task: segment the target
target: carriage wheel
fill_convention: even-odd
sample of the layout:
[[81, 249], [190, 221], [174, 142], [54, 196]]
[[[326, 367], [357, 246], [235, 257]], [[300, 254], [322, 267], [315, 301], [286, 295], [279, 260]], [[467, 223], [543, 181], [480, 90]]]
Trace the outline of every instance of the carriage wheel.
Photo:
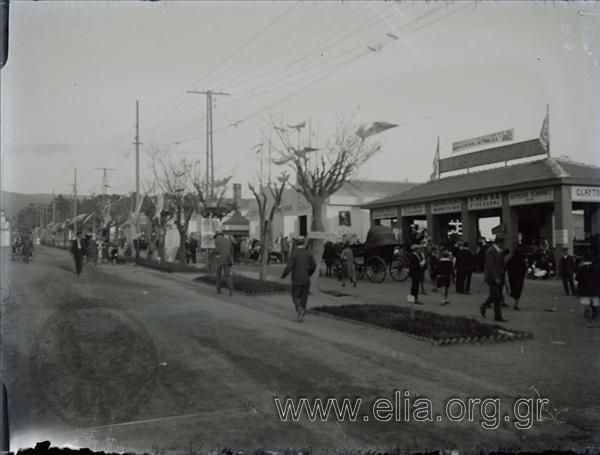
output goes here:
[[392, 261], [389, 265], [389, 273], [393, 280], [403, 282], [408, 278], [409, 270], [409, 266], [407, 258], [404, 256], [399, 256]]
[[366, 274], [369, 281], [376, 283], [380, 283], [384, 281], [387, 272], [387, 268], [385, 262], [381, 257], [377, 256], [372, 256], [367, 260], [366, 265]]

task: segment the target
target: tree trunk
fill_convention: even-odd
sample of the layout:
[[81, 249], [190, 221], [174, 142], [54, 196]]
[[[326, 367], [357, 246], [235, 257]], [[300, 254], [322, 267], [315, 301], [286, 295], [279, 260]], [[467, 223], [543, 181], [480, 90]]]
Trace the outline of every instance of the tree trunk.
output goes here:
[[268, 247], [270, 234], [270, 223], [264, 221], [261, 226], [260, 235], [260, 240], [261, 250], [259, 279], [262, 281], [266, 280], [268, 259], [269, 255], [269, 251]]
[[[318, 267], [311, 278], [311, 286], [314, 291], [319, 290], [319, 274], [324, 247], [324, 243], [323, 239], [312, 239], [311, 242], [313, 257]], [[315, 232], [324, 232], [323, 213], [322, 214], [324, 202], [319, 200], [318, 200], [312, 202], [312, 218], [311, 229]]]
[[186, 238], [187, 230], [178, 226], [178, 229], [180, 237], [180, 243], [178, 251], [179, 261], [180, 265], [185, 265], [187, 262], [187, 252], [185, 242]]

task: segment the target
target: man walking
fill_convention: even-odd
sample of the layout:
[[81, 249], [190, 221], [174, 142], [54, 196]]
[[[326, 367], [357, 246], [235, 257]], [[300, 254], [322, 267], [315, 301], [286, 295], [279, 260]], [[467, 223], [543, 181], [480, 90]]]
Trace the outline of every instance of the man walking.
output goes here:
[[573, 256], [569, 254], [569, 248], [563, 248], [563, 255], [560, 259], [559, 264], [559, 272], [564, 288], [566, 295], [569, 295], [569, 288], [572, 295], [576, 295], [576, 289], [574, 283], [573, 276], [575, 272], [575, 260]]
[[489, 295], [486, 301], [481, 305], [480, 310], [481, 315], [485, 318], [486, 311], [493, 303], [494, 309], [494, 320], [498, 322], [507, 322], [502, 317], [503, 289], [504, 285], [505, 267], [503, 253], [504, 237], [501, 235], [496, 235], [493, 246], [489, 247], [485, 254], [485, 264], [484, 281], [489, 285]]
[[316, 269], [316, 263], [311, 252], [304, 248], [303, 240], [299, 238], [293, 251], [281, 276], [282, 280], [288, 276], [291, 272], [292, 292], [292, 297], [297, 314], [298, 321], [302, 323], [305, 313], [310, 286], [310, 278]]
[[83, 243], [81, 232], [77, 232], [76, 238], [72, 241], [71, 252], [74, 258], [75, 264], [76, 273], [79, 277], [82, 271], [83, 260], [84, 250], [84, 241]]
[[408, 256], [409, 262], [409, 273], [408, 275], [411, 279], [411, 284], [410, 293], [408, 297], [409, 301], [416, 304], [420, 304], [423, 303], [418, 300], [418, 296], [420, 288], [422, 269], [420, 261], [421, 260], [418, 251], [421, 247], [417, 244], [413, 244], [411, 247], [411, 251]]
[[193, 264], [196, 264], [197, 262], [198, 242], [197, 238], [193, 235], [190, 241], [190, 248], [191, 260]]
[[221, 231], [217, 231], [215, 235], [215, 257], [217, 270], [216, 271], [216, 279], [217, 293], [221, 294], [221, 285], [223, 277], [226, 281], [230, 296], [233, 295], [233, 285], [231, 273], [231, 267], [233, 263], [233, 248], [231, 240], [227, 237], [225, 237]]

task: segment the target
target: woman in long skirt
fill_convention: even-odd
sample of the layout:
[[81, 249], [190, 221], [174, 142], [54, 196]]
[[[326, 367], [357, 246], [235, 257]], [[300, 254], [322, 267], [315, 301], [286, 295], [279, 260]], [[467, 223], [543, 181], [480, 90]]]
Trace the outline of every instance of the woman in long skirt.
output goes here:
[[342, 266], [341, 274], [342, 276], [342, 286], [346, 286], [346, 280], [348, 279], [352, 282], [354, 287], [356, 287], [356, 281], [354, 259], [352, 250], [348, 242], [346, 242], [340, 256], [341, 256]]
[[527, 263], [519, 248], [517, 248], [511, 258], [507, 261], [506, 266], [510, 290], [510, 295], [514, 301], [513, 309], [520, 310], [519, 306], [519, 302], [522, 292], [527, 271]]

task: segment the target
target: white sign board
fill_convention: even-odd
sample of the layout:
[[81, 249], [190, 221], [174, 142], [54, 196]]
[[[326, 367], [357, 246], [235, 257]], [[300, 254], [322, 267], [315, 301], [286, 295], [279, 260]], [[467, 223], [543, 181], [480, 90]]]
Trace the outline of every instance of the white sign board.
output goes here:
[[398, 216], [398, 208], [396, 207], [389, 208], [381, 208], [373, 209], [372, 214], [372, 218], [376, 220], [377, 219], [384, 219], [397, 218]]
[[555, 229], [554, 234], [554, 245], [558, 244], [567, 245], [569, 241], [569, 233], [568, 229]]
[[201, 236], [200, 241], [202, 249], [214, 249], [215, 245], [214, 236], [216, 232], [221, 229], [221, 224], [219, 220], [214, 218], [202, 218], [200, 225], [200, 232]]
[[403, 217], [408, 216], [412, 216], [425, 215], [426, 212], [424, 204], [416, 204], [418, 205], [413, 205], [403, 206], [401, 209], [401, 214]]
[[571, 195], [572, 201], [589, 202], [600, 202], [600, 187], [586, 186], [571, 186]]
[[553, 188], [540, 188], [542, 189], [537, 189], [513, 192], [509, 193], [509, 205], [512, 206], [525, 205], [543, 203], [554, 202], [554, 192]]
[[481, 145], [499, 142], [512, 141], [514, 134], [514, 129], [507, 130], [477, 137], [452, 143], [452, 152], [455, 153], [469, 148], [476, 147]]
[[461, 212], [462, 206], [460, 200], [447, 200], [449, 201], [433, 202], [431, 204], [431, 213], [435, 215], [438, 214], [454, 213]]
[[468, 210], [480, 210], [492, 208], [498, 208], [502, 206], [502, 198], [500, 193], [494, 193], [496, 194], [491, 194], [469, 197], [468, 202]]

